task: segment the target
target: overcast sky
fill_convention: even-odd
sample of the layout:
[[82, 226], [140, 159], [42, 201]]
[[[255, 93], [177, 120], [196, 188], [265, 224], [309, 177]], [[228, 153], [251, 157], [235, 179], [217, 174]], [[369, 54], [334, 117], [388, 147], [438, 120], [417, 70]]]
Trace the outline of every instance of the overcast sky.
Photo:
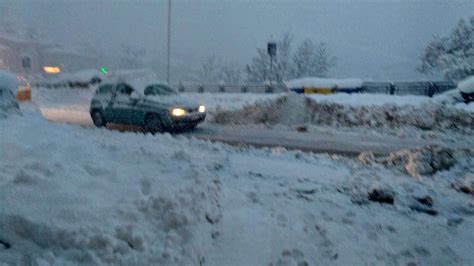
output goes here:
[[[474, 0], [462, 1], [456, 0], [434, 1], [421, 0], [377, 1], [350, 0], [317, 1], [287, 0], [248, 1], [240, 0], [172, 0], [172, 59], [193, 66], [205, 57], [214, 54], [230, 62], [245, 64], [254, 56], [256, 47], [264, 47], [271, 38], [276, 39], [288, 32], [294, 35], [296, 42], [308, 37], [316, 41], [328, 42], [331, 51], [337, 58], [337, 65], [331, 72], [332, 77], [355, 77], [379, 79], [416, 79], [424, 77], [415, 71], [417, 60], [432, 35], [447, 35], [460, 19], [474, 15]], [[120, 45], [127, 44], [146, 49], [149, 55], [164, 60], [166, 52], [166, 24], [167, 0], [142, 1], [78, 0], [50, 1], [46, 0], [30, 1], [0, 0], [0, 8], [14, 14], [14, 18], [25, 25], [42, 29], [51, 40], [67, 45], [79, 45], [87, 41], [100, 51], [116, 54]]]

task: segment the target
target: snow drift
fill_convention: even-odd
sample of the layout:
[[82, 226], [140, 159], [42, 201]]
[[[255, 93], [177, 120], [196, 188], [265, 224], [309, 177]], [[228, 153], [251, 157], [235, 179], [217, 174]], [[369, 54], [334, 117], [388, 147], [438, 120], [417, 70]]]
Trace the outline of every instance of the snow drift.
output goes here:
[[379, 106], [361, 106], [347, 105], [326, 101], [317, 101], [301, 95], [289, 94], [274, 100], [271, 100], [248, 106], [236, 111], [224, 111], [217, 113], [214, 117], [213, 122], [223, 124], [281, 124], [291, 126], [306, 123], [320, 125], [354, 127], [387, 128], [413, 127], [424, 130], [441, 130], [452, 129], [467, 133], [474, 131], [474, 113], [441, 105], [434, 102], [417, 106], [407, 105], [386, 104]]
[[358, 156], [358, 160], [366, 164], [370, 164], [376, 162], [380, 163], [389, 168], [397, 169], [413, 177], [431, 176], [439, 172], [451, 169], [456, 165], [468, 166], [474, 158], [474, 150], [467, 148], [451, 148], [438, 145], [429, 145], [431, 146], [417, 148], [412, 150], [403, 150], [396, 152], [394, 152], [385, 157], [377, 158], [372, 154], [366, 152], [362, 153]]
[[[277, 149], [236, 148], [167, 134], [149, 135], [119, 132], [93, 128], [48, 123], [37, 115], [26, 113], [17, 119], [0, 119], [0, 264], [15, 265], [256, 265], [345, 265], [356, 264], [365, 265], [460, 264], [471, 265], [474, 260], [472, 231], [474, 208], [471, 195], [465, 192], [472, 188], [473, 156], [463, 158], [454, 155], [456, 162], [447, 161], [450, 167], [437, 170], [425, 178], [415, 179], [377, 161], [368, 164], [338, 156], [316, 155]], [[445, 154], [433, 150], [430, 154]]]
[[458, 87], [459, 91], [469, 94], [470, 93], [474, 93], [474, 76], [470, 76], [472, 77], [467, 78], [464, 80], [458, 83]]
[[[196, 246], [188, 241], [193, 235], [193, 231], [205, 230], [210, 221], [217, 223], [221, 215], [217, 200], [219, 193], [218, 176], [209, 171], [213, 164], [187, 164], [200, 158], [188, 152], [186, 146], [166, 135], [159, 138], [147, 136], [104, 131], [86, 130], [65, 125], [51, 125], [35, 115], [0, 121], [0, 210], [0, 262], [16, 265], [45, 264], [65, 265], [78, 264], [162, 265], [179, 264], [194, 265], [200, 258]], [[166, 148], [171, 140], [173, 148]]]

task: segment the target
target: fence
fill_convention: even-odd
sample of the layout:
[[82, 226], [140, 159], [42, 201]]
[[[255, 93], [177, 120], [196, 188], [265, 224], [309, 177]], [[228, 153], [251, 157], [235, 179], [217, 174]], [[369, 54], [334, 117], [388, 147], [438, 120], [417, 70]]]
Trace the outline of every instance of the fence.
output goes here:
[[[361, 93], [374, 93], [383, 94], [406, 95], [417, 95], [432, 96], [456, 88], [456, 83], [449, 81], [402, 81], [394, 82], [372, 81], [367, 81], [354, 92]], [[180, 92], [211, 93], [279, 93], [289, 91], [284, 83], [277, 83], [270, 85], [267, 83], [209, 83], [187, 82], [171, 83], [171, 87]], [[49, 88], [88, 88], [100, 82], [101, 81], [93, 79], [89, 82], [64, 81], [60, 83], [42, 83], [33, 85]]]
[[226, 92], [231, 93], [279, 93], [288, 91], [286, 87], [283, 83], [276, 83], [271, 85], [264, 83], [244, 83], [240, 84], [232, 83], [208, 83], [186, 82], [180, 82], [175, 84], [171, 84], [171, 87], [180, 92], [197, 92], [222, 93]]
[[[456, 88], [456, 84], [454, 82], [446, 81], [412, 81], [386, 82], [370, 81], [363, 83], [362, 87], [355, 91], [359, 93], [374, 93], [383, 94], [406, 95], [420, 95], [431, 96]], [[269, 84], [261, 83], [234, 84], [200, 83], [188, 83], [181, 82], [172, 85], [173, 88], [181, 92], [201, 92], [217, 93], [221, 92], [240, 93], [244, 93], [248, 92], [255, 93], [274, 93], [287, 92], [288, 90], [284, 83], [273, 84], [271, 87]]]

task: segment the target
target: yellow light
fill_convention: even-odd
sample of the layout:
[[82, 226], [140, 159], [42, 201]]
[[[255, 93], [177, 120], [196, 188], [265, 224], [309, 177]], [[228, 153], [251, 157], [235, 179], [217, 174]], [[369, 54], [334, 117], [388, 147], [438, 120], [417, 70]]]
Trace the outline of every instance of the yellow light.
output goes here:
[[198, 111], [202, 113], [204, 113], [206, 109], [204, 105], [200, 105], [202, 106], [199, 106]]
[[44, 66], [43, 69], [45, 73], [52, 74], [56, 74], [61, 72], [61, 71], [59, 67], [49, 66]]
[[186, 112], [184, 109], [178, 108], [174, 108], [171, 113], [174, 116], [178, 116], [176, 117], [183, 116], [187, 113]]

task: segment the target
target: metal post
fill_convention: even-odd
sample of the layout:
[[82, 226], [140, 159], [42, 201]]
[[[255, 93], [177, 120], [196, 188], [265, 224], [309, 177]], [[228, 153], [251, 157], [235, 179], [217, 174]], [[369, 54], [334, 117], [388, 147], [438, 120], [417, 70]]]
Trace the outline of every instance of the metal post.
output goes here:
[[270, 55], [270, 77], [269, 79], [270, 87], [272, 87], [272, 83], [273, 71], [273, 55]]
[[167, 39], [167, 83], [170, 84], [170, 52], [171, 46], [170, 48], [171, 40], [171, 0], [168, 0], [168, 20]]

